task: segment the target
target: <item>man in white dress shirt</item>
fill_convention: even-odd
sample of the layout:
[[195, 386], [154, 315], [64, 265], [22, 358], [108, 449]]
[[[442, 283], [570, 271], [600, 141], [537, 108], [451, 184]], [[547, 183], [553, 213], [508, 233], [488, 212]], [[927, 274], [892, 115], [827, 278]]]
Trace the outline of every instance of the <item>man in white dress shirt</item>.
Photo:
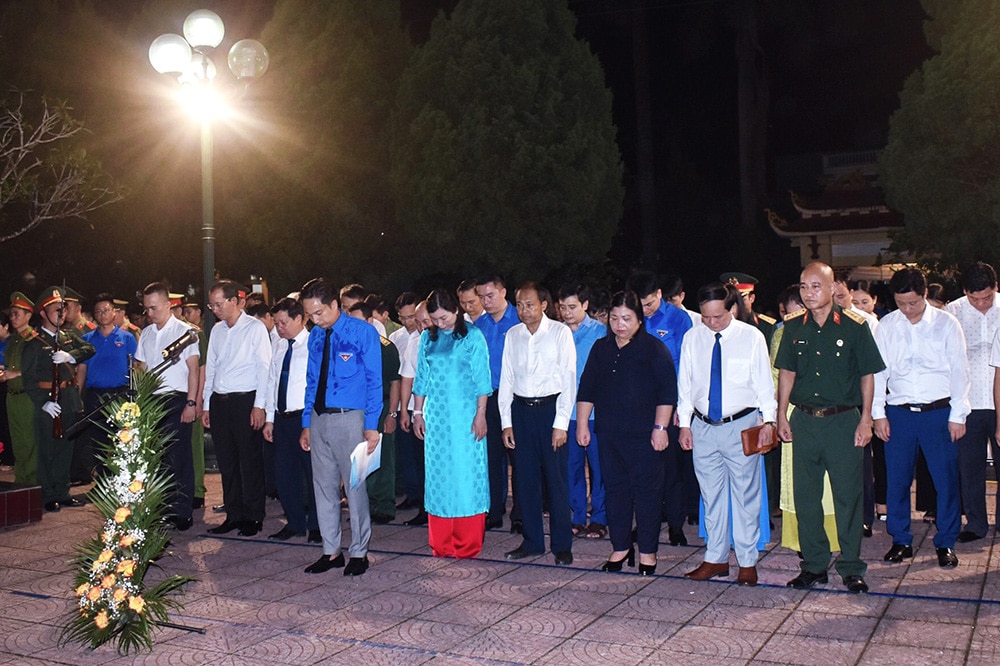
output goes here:
[[903, 268], [890, 279], [890, 288], [898, 309], [882, 319], [873, 336], [887, 367], [875, 375], [875, 389], [872, 410], [875, 434], [885, 442], [887, 481], [887, 529], [894, 542], [883, 560], [897, 563], [913, 557], [910, 490], [912, 484], [918, 447], [924, 455], [937, 492], [937, 532], [934, 539], [939, 566], [954, 567], [959, 563], [953, 547], [961, 525], [957, 456], [955, 442], [965, 434], [965, 421], [971, 410], [968, 401], [969, 386], [965, 342], [959, 321], [947, 312], [927, 306], [925, 277], [918, 268]]
[[211, 332], [205, 369], [202, 422], [205, 428], [210, 428], [222, 479], [223, 497], [227, 518], [222, 524], [208, 531], [214, 534], [223, 534], [236, 530], [242, 536], [254, 536], [260, 532], [265, 513], [265, 485], [262, 449], [262, 429], [266, 421], [265, 406], [271, 355], [271, 342], [265, 325], [240, 309], [239, 286], [231, 280], [220, 280], [209, 291], [208, 306], [219, 320]]
[[523, 524], [523, 541], [519, 547], [504, 554], [507, 559], [514, 560], [545, 553], [543, 519], [542, 480], [544, 476], [550, 514], [550, 541], [556, 564], [565, 565], [572, 564], [572, 536], [568, 489], [568, 427], [576, 396], [576, 351], [571, 329], [545, 316], [552, 299], [544, 287], [528, 282], [516, 291], [516, 308], [521, 322], [507, 331], [502, 356], [498, 400], [504, 445], [513, 451], [517, 470], [516, 493], [521, 508]]
[[262, 433], [267, 446], [273, 446], [275, 482], [287, 523], [280, 531], [269, 536], [270, 540], [285, 541], [293, 537], [308, 536], [308, 542], [321, 543], [313, 489], [311, 458], [310, 453], [302, 450], [299, 444], [304, 406], [308, 355], [307, 341], [309, 334], [305, 327], [303, 306], [298, 300], [286, 297], [278, 301], [270, 310], [280, 339], [272, 345], [272, 356], [265, 398], [265, 422]]
[[[191, 442], [192, 434], [192, 423], [196, 420], [200, 402], [198, 391], [200, 377], [198, 344], [190, 344], [179, 352], [178, 359], [160, 374], [161, 384], [156, 394], [166, 396], [164, 423], [165, 431], [176, 431], [176, 436], [169, 441], [163, 460], [172, 473], [175, 486], [169, 497], [172, 524], [180, 531], [190, 528], [192, 521], [192, 502], [194, 495], [194, 466]], [[156, 282], [146, 286], [143, 292], [143, 306], [151, 322], [140, 335], [135, 359], [141, 367], [152, 370], [164, 360], [162, 353], [168, 345], [187, 333], [191, 327], [171, 314], [168, 288], [164, 283]]]
[[966, 343], [970, 386], [969, 397], [971, 412], [966, 420], [966, 433], [957, 443], [958, 467], [962, 510], [966, 517], [966, 525], [956, 538], [960, 542], [969, 542], [984, 537], [988, 530], [986, 499], [987, 447], [991, 442], [995, 453], [997, 449], [995, 434], [997, 423], [994, 396], [994, 372], [991, 366], [991, 348], [1000, 328], [1000, 296], [997, 292], [997, 278], [993, 266], [978, 261], [962, 273], [962, 283], [965, 296], [948, 304], [944, 309], [956, 317], [961, 325]]
[[737, 297], [720, 282], [699, 288], [698, 297], [702, 326], [694, 326], [683, 338], [678, 377], [678, 418], [680, 427], [679, 442], [684, 449], [693, 451], [693, 461], [705, 507], [706, 551], [704, 562], [685, 576], [697, 580], [729, 576], [730, 532], [739, 568], [738, 583], [750, 586], [757, 585], [757, 545], [760, 535], [762, 484], [760, 461], [757, 455], [744, 456], [741, 439], [741, 430], [758, 425], [762, 414], [765, 424], [760, 434], [761, 442], [773, 438], [777, 405], [766, 340], [760, 329], [733, 318], [731, 311]]

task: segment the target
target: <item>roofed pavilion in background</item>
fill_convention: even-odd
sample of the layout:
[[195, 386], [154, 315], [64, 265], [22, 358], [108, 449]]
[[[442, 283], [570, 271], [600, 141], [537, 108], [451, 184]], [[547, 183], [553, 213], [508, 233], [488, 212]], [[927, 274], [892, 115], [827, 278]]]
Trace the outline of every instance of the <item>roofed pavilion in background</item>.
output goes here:
[[852, 279], [887, 280], [900, 265], [884, 265], [889, 256], [890, 232], [903, 227], [903, 216], [886, 205], [883, 192], [875, 184], [876, 151], [822, 155], [821, 170], [811, 185], [802, 179], [810, 170], [801, 158], [785, 163], [796, 171], [789, 180], [797, 180], [802, 187], [788, 189], [790, 205], [778, 205], [778, 210], [766, 209], [769, 223], [774, 232], [799, 249], [802, 267], [813, 261], [823, 261], [838, 270], [849, 271]]

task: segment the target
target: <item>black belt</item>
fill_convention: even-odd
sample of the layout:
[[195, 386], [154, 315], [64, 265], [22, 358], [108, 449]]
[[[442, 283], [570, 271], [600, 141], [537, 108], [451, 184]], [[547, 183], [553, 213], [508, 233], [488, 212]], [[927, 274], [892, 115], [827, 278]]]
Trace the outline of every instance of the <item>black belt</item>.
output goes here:
[[316, 409], [315, 410], [317, 414], [341, 414], [350, 412], [356, 409], [352, 408], [326, 407], [328, 408]]
[[710, 425], [720, 425], [734, 421], [744, 417], [756, 411], [756, 408], [752, 407], [748, 407], [722, 419], [718, 420], [713, 420], [696, 410], [694, 410], [694, 414], [704, 422]]
[[910, 403], [890, 406], [902, 408], [917, 413], [933, 411], [950, 407], [950, 398], [944, 398], [928, 403]]
[[800, 410], [809, 415], [816, 417], [824, 417], [831, 416], [856, 409], [856, 406], [839, 405], [820, 408], [816, 408], [804, 405], [794, 405], [796, 409]]
[[555, 403], [559, 395], [558, 393], [553, 395], [538, 397], [524, 397], [516, 395], [513, 396], [514, 400], [515, 401], [524, 406], [531, 407], [536, 407], [545, 405]]
[[290, 411], [277, 414], [283, 418], [297, 418], [302, 416], [304, 410], [300, 409], [298, 410]]
[[239, 398], [254, 395], [256, 391], [246, 391], [242, 392], [218, 393], [213, 393], [213, 395], [223, 400]]

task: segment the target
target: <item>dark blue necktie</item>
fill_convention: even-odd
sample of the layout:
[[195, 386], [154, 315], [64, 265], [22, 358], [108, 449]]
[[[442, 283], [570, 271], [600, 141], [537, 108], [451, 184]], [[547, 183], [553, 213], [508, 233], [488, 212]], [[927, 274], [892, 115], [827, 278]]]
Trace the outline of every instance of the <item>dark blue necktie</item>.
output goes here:
[[721, 333], [716, 333], [712, 356], [710, 385], [709, 390], [709, 397], [708, 418], [713, 421], [719, 421], [722, 417], [722, 365], [721, 342]]
[[293, 351], [294, 339], [288, 339], [288, 347], [283, 360], [279, 382], [277, 404], [278, 412], [282, 414], [287, 411], [287, 392], [290, 369], [290, 365]]

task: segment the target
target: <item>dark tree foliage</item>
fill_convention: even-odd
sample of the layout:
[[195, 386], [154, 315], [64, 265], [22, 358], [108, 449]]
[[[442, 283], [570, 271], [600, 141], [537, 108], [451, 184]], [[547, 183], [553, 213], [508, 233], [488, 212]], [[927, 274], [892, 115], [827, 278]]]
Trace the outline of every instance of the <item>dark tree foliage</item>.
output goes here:
[[923, 5], [930, 18], [924, 27], [929, 43], [936, 53], [908, 78], [900, 95], [900, 108], [891, 118], [888, 145], [880, 157], [881, 179], [889, 204], [905, 215], [905, 229], [894, 236], [894, 250], [912, 252], [916, 259], [932, 268], [950, 268], [982, 259], [994, 264], [1000, 261], [1000, 98], [1000, 6], [991, 0], [924, 0]]
[[445, 267], [475, 269], [489, 263], [517, 276], [538, 275], [569, 262], [600, 262], [608, 250], [623, 209], [622, 166], [611, 115], [611, 96], [598, 61], [586, 43], [574, 37], [575, 19], [563, 0], [461, 0], [449, 17], [439, 16], [433, 24], [429, 40], [416, 51], [402, 77], [393, 121], [391, 182], [400, 232], [406, 240], [408, 269], [414, 272]]

